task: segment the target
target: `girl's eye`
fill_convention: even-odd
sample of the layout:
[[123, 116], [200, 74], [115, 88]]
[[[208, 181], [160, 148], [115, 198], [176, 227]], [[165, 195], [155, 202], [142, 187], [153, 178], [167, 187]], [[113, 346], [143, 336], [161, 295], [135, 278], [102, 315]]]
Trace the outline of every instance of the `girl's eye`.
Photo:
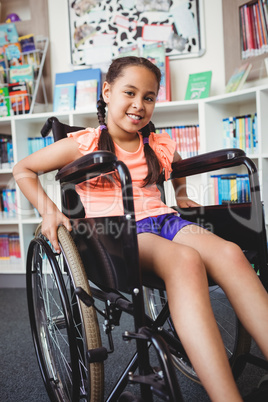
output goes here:
[[125, 91], [126, 94], [130, 96], [133, 96], [135, 94], [131, 91]]
[[154, 98], [150, 97], [146, 97], [145, 99], [150, 102], [154, 102]]

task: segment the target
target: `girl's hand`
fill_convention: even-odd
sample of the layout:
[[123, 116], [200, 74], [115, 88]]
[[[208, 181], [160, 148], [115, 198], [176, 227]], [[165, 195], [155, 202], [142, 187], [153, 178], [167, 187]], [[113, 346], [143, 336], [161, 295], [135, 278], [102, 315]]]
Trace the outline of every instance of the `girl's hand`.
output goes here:
[[201, 205], [199, 204], [194, 201], [190, 199], [186, 196], [186, 197], [177, 198], [177, 204], [179, 208], [184, 208], [197, 207]]
[[59, 226], [61, 225], [65, 226], [68, 231], [72, 231], [72, 227], [70, 221], [62, 212], [57, 209], [53, 212], [49, 213], [43, 215], [42, 227], [41, 231], [44, 236], [48, 238], [57, 253], [60, 253], [60, 249], [58, 241], [57, 231]]

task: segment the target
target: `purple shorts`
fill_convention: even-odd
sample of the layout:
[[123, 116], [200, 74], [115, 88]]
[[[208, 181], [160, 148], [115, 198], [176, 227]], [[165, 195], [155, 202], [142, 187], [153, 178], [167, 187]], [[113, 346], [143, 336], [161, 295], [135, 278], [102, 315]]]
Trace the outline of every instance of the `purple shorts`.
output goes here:
[[137, 234], [144, 233], [151, 233], [167, 239], [172, 240], [179, 231], [184, 227], [188, 225], [195, 224], [195, 223], [185, 220], [175, 214], [169, 213], [171, 214], [166, 214], [153, 217], [148, 217], [136, 222]]

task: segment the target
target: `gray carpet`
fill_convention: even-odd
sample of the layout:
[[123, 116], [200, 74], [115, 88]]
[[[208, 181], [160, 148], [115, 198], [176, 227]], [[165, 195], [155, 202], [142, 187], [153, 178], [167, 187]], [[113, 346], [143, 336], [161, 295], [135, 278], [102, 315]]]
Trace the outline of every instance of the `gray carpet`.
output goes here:
[[[31, 336], [28, 318], [26, 295], [25, 289], [0, 289], [0, 398], [0, 402], [49, 402], [40, 374], [36, 359]], [[122, 321], [122, 325], [114, 331], [115, 352], [111, 355], [105, 363], [105, 395], [107, 396], [111, 388], [112, 383], [118, 376], [131, 355], [134, 345], [125, 343], [121, 341], [121, 334], [127, 328], [131, 330], [133, 325], [128, 316], [124, 315]], [[191, 381], [179, 373], [178, 376], [183, 396], [185, 401], [194, 402], [206, 402], [210, 400], [201, 386]], [[243, 396], [251, 391], [258, 383], [261, 377], [265, 374], [265, 371], [248, 364], [238, 381], [238, 385]], [[254, 347], [254, 353], [259, 353], [255, 345]]]

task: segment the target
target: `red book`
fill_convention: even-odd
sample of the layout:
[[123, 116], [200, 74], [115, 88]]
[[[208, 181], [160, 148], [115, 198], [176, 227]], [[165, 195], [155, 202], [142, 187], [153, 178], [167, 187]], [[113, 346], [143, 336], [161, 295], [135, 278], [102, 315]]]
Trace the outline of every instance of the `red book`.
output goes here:
[[21, 114], [28, 113], [30, 109], [30, 104], [27, 89], [26, 83], [22, 82], [21, 83], [17, 83], [9, 84], [8, 88], [9, 88], [10, 101], [14, 114]]
[[169, 57], [167, 56], [165, 57], [166, 69], [166, 101], [171, 101], [171, 93], [170, 76], [170, 70]]
[[254, 45], [253, 38], [252, 27], [250, 15], [250, 11], [248, 6], [246, 4], [245, 7], [245, 11], [246, 19], [245, 17], [246, 25], [246, 31], [248, 46], [249, 54], [247, 55], [252, 56], [253, 54]]

